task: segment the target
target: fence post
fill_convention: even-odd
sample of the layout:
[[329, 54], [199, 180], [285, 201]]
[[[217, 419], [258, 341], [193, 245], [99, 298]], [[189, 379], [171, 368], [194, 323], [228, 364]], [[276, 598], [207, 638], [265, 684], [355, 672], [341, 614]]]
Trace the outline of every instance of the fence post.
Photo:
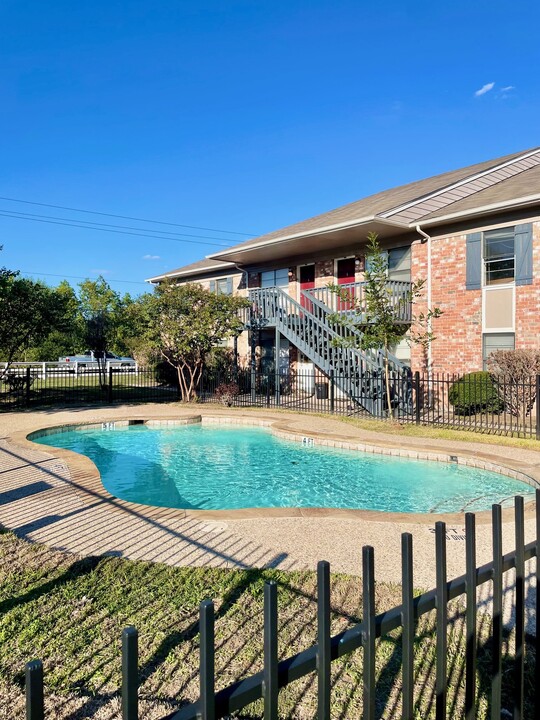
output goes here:
[[210, 600], [201, 601], [199, 617], [200, 635], [200, 667], [199, 671], [200, 685], [200, 716], [201, 720], [215, 720], [215, 660], [214, 656], [215, 650], [214, 603]]
[[43, 720], [44, 716], [43, 676], [43, 667], [41, 661], [35, 660], [26, 664], [25, 680], [26, 690], [26, 720]]
[[362, 551], [362, 581], [363, 587], [362, 591], [363, 603], [362, 609], [363, 643], [364, 654], [363, 659], [363, 682], [364, 686], [363, 703], [363, 720], [375, 720], [375, 642], [376, 638], [375, 617], [375, 585], [374, 562], [374, 549], [370, 546], [363, 546]]
[[536, 439], [540, 441], [540, 375], [536, 375], [536, 401], [535, 405], [536, 417]]
[[278, 716], [278, 617], [277, 586], [275, 581], [265, 582], [264, 591], [264, 647], [263, 651], [264, 657], [264, 692], [264, 720], [276, 720]]
[[27, 406], [30, 405], [30, 397], [31, 375], [31, 369], [29, 365], [26, 369], [26, 373], [25, 394], [25, 401]]
[[330, 412], [333, 413], [335, 412], [335, 373], [334, 369], [331, 369], [330, 374]]
[[419, 371], [415, 371], [414, 381], [415, 389], [415, 420], [417, 425], [421, 424], [420, 423], [420, 412], [421, 408], [420, 399], [420, 375]]
[[126, 628], [122, 631], [122, 720], [138, 720], [138, 633], [135, 627], [131, 626]]
[[113, 388], [112, 384], [113, 380], [113, 369], [111, 365], [109, 365], [108, 392], [108, 402], [112, 404], [113, 398]]

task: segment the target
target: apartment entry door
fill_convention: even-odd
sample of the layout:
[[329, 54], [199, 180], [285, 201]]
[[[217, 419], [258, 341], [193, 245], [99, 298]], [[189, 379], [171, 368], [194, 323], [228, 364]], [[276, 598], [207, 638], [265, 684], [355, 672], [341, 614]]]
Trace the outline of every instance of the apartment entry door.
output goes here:
[[300, 266], [300, 305], [309, 311], [312, 311], [312, 302], [310, 301], [304, 296], [302, 291], [313, 289], [315, 286], [315, 264]]
[[[337, 281], [338, 285], [347, 285], [355, 282], [355, 258], [345, 258], [337, 261]], [[349, 288], [350, 301], [338, 298], [337, 310], [346, 310], [354, 308], [354, 290]]]

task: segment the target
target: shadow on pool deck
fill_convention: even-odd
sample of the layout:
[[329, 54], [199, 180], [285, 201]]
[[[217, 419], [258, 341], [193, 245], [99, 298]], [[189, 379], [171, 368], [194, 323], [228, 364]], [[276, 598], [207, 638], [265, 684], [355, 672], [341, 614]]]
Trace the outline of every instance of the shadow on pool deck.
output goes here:
[[[27, 471], [32, 481], [2, 492], [3, 506], [23, 500], [19, 507], [12, 507], [3, 522], [7, 528], [30, 541], [36, 541], [32, 534], [37, 530], [62, 525], [62, 530], [40, 535], [39, 542], [49, 542], [56, 548], [63, 549], [61, 538], [76, 533], [76, 545], [73, 551], [82, 553], [124, 555], [130, 550], [144, 548], [145, 552], [138, 554], [139, 559], [187, 565], [197, 557], [200, 564], [207, 564], [247, 568], [255, 564], [270, 567], [281, 567], [288, 559], [287, 553], [277, 553], [248, 542], [241, 544], [239, 538], [221, 530], [214, 524], [192, 518], [178, 517], [160, 519], [146, 516], [133, 507], [129, 507], [112, 497], [107, 497], [65, 477], [49, 467], [45, 461], [33, 462], [5, 446], [0, 448], [0, 456], [17, 462], [17, 472]], [[71, 493], [67, 511], [58, 512], [59, 494]], [[84, 495], [84, 506], [75, 494], [73, 490]], [[46, 481], [36, 480], [36, 476], [46, 477]], [[53, 455], [50, 464], [59, 462]], [[47, 451], [54, 453], [54, 448], [47, 447]], [[200, 563], [202, 554], [207, 559]], [[71, 521], [76, 518], [78, 522], [74, 525]]]

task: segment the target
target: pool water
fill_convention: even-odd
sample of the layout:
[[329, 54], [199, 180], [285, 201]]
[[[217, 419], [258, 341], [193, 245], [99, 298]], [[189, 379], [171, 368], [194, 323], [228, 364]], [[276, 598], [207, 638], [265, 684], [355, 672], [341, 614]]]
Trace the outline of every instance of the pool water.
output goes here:
[[504, 501], [517, 494], [532, 495], [533, 490], [529, 485], [499, 474], [456, 464], [414, 460], [303, 444], [278, 438], [263, 428], [194, 425], [158, 427], [135, 425], [102, 430], [81, 428], [35, 438], [36, 442], [75, 451], [89, 457], [99, 469], [104, 486], [113, 495], [125, 500], [161, 507], [199, 509], [224, 509], [278, 507], [318, 507], [363, 509], [394, 512], [435, 513], [489, 509], [492, 503]]

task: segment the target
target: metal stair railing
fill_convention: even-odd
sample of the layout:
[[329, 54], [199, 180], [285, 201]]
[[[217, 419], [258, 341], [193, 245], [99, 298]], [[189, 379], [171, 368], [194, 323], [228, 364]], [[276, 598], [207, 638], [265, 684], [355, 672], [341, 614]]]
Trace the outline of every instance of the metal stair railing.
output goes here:
[[252, 313], [255, 324], [259, 327], [263, 327], [265, 323], [276, 328], [327, 375], [333, 372], [335, 385], [352, 400], [374, 415], [381, 415], [384, 403], [383, 393], [382, 368], [377, 356], [373, 357], [356, 348], [339, 346], [342, 339], [337, 324], [332, 324], [327, 318], [323, 321], [279, 288], [274, 287], [249, 290], [249, 295], [252, 305]]
[[[345, 325], [338, 323], [333, 324], [342, 338], [348, 340], [357, 347], [359, 347], [363, 333], [354, 323], [354, 316], [358, 317], [358, 313], [339, 309], [340, 297], [326, 287], [307, 290], [302, 290], [301, 293], [312, 306], [314, 314], [323, 322], [328, 322], [328, 315], [341, 313], [350, 314], [350, 324]], [[410, 368], [390, 352], [388, 355], [388, 367], [391, 380], [391, 389], [393, 397], [393, 401], [400, 412], [407, 414], [412, 413], [412, 402], [410, 372]], [[382, 368], [385, 366], [383, 350], [362, 350], [367, 354]], [[388, 281], [398, 288], [393, 291], [395, 297], [399, 292], [402, 297], [404, 293], [409, 291], [411, 283], [406, 282]], [[353, 283], [340, 286], [344, 289], [366, 285], [365, 283]], [[409, 323], [412, 319], [411, 307], [409, 303], [407, 312], [402, 318], [409, 317]], [[357, 294], [350, 299], [356, 304], [359, 302]]]
[[[328, 315], [335, 314], [339, 311], [333, 310], [317, 297], [314, 294], [314, 290], [305, 290], [301, 292], [313, 305], [315, 311], [314, 314], [323, 322], [328, 322]], [[345, 339], [349, 339], [359, 347], [363, 333], [353, 324], [343, 325], [339, 323], [332, 323], [338, 330], [338, 334]], [[392, 353], [388, 353], [389, 366], [391, 371], [396, 372], [402, 372], [407, 366]], [[380, 350], [363, 350], [362, 352], [369, 355], [380, 367], [384, 367], [384, 353]]]
[[[397, 322], [410, 323], [412, 320], [412, 311], [411, 304], [404, 301], [411, 289], [411, 282], [388, 280], [386, 284], [392, 305], [397, 308]], [[312, 300], [321, 304], [331, 312], [338, 312], [351, 313], [350, 309], [346, 307], [348, 303], [327, 287], [309, 289], [302, 292]], [[350, 302], [354, 304], [356, 310], [354, 314], [358, 315], [358, 308], [362, 316], [362, 309], [365, 305], [364, 299], [366, 282], [355, 282], [339, 285], [340, 289], [347, 292], [351, 298]]]

